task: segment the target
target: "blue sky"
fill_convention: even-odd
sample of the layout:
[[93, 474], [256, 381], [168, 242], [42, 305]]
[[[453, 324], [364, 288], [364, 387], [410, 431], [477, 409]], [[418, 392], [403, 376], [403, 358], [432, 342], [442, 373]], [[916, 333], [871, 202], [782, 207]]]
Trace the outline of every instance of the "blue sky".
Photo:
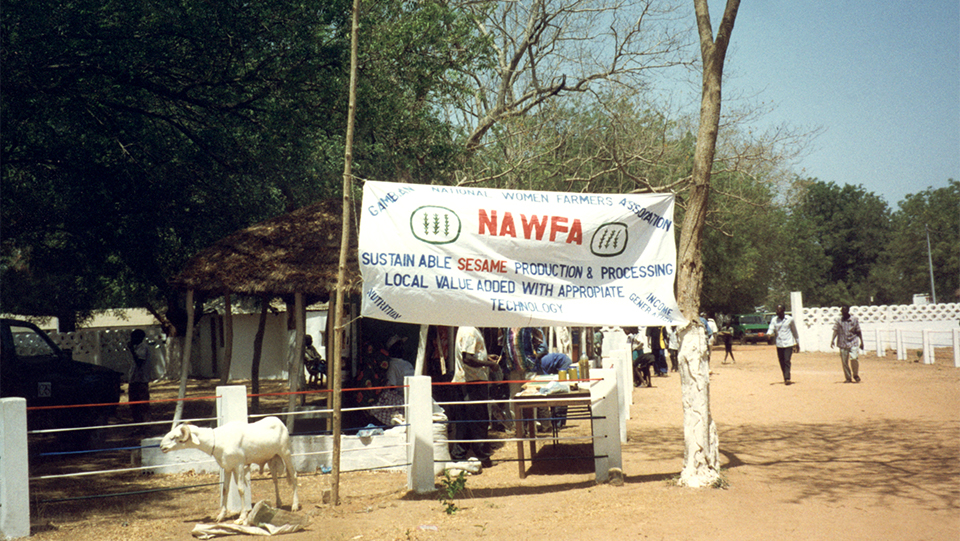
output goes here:
[[[738, 93], [756, 95], [756, 101], [773, 102], [774, 108], [763, 120], [771, 124], [786, 123], [795, 127], [820, 127], [823, 131], [796, 165], [797, 174], [839, 184], [859, 185], [884, 198], [893, 210], [907, 194], [945, 186], [949, 178], [960, 180], [960, 0], [926, 0], [921, 2], [848, 0], [766, 1], [742, 1], [726, 63], [724, 97]], [[710, 0], [711, 16], [715, 22], [721, 17], [725, 1]]]

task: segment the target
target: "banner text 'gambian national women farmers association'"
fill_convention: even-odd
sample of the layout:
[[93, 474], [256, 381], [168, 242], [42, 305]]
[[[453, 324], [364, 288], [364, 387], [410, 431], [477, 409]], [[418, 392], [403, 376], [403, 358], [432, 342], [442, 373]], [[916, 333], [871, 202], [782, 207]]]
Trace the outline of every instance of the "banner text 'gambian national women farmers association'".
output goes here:
[[676, 270], [676, 251], [673, 220], [674, 197], [670, 194], [638, 195], [582, 194], [430, 186], [367, 181], [364, 186], [359, 239], [359, 259], [363, 282], [362, 316], [407, 323], [489, 327], [540, 326], [669, 325], [685, 323], [673, 295]]

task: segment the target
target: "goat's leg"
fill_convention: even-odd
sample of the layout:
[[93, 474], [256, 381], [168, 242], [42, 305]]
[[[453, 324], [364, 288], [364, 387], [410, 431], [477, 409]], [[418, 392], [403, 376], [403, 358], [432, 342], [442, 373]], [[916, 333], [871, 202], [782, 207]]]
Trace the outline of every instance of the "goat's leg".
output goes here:
[[279, 481], [278, 477], [280, 468], [285, 466], [280, 456], [276, 454], [269, 462], [269, 466], [275, 489], [276, 506], [278, 509], [282, 506], [279, 488]]
[[230, 482], [232, 476], [232, 472], [225, 472], [222, 486], [221, 503], [220, 511], [215, 520], [216, 523], [223, 521], [227, 513], [227, 506]]
[[293, 493], [292, 498], [291, 511], [296, 511], [300, 509], [298, 494], [297, 472], [293, 461], [292, 454], [289, 449], [283, 449], [282, 453], [280, 457], [286, 470], [287, 474], [288, 483], [292, 488]]
[[241, 508], [241, 511], [239, 516], [235, 523], [241, 525], [246, 525], [247, 516], [250, 510], [246, 507], [245, 492], [250, 486], [250, 469], [249, 465], [245, 465], [242, 467], [234, 470], [234, 479], [237, 484]]

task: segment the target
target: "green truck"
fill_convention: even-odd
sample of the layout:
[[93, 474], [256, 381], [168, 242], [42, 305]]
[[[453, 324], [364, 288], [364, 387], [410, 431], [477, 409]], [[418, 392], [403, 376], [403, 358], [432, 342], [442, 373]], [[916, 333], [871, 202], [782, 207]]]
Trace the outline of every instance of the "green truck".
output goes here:
[[775, 337], [767, 334], [769, 323], [774, 314], [766, 314], [756, 313], [754, 314], [745, 314], [733, 316], [731, 323], [734, 338], [744, 345], [751, 343], [765, 342], [769, 344], [775, 344]]

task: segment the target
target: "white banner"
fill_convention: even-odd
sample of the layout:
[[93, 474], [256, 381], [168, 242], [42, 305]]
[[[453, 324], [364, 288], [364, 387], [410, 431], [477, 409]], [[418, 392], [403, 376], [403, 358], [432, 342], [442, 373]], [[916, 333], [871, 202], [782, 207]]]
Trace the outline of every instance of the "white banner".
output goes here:
[[364, 186], [359, 237], [359, 259], [363, 282], [362, 316], [407, 323], [487, 327], [638, 325], [670, 325], [686, 323], [675, 301], [676, 250], [673, 219], [674, 195], [638, 195], [586, 194], [447, 187], [367, 181]]

